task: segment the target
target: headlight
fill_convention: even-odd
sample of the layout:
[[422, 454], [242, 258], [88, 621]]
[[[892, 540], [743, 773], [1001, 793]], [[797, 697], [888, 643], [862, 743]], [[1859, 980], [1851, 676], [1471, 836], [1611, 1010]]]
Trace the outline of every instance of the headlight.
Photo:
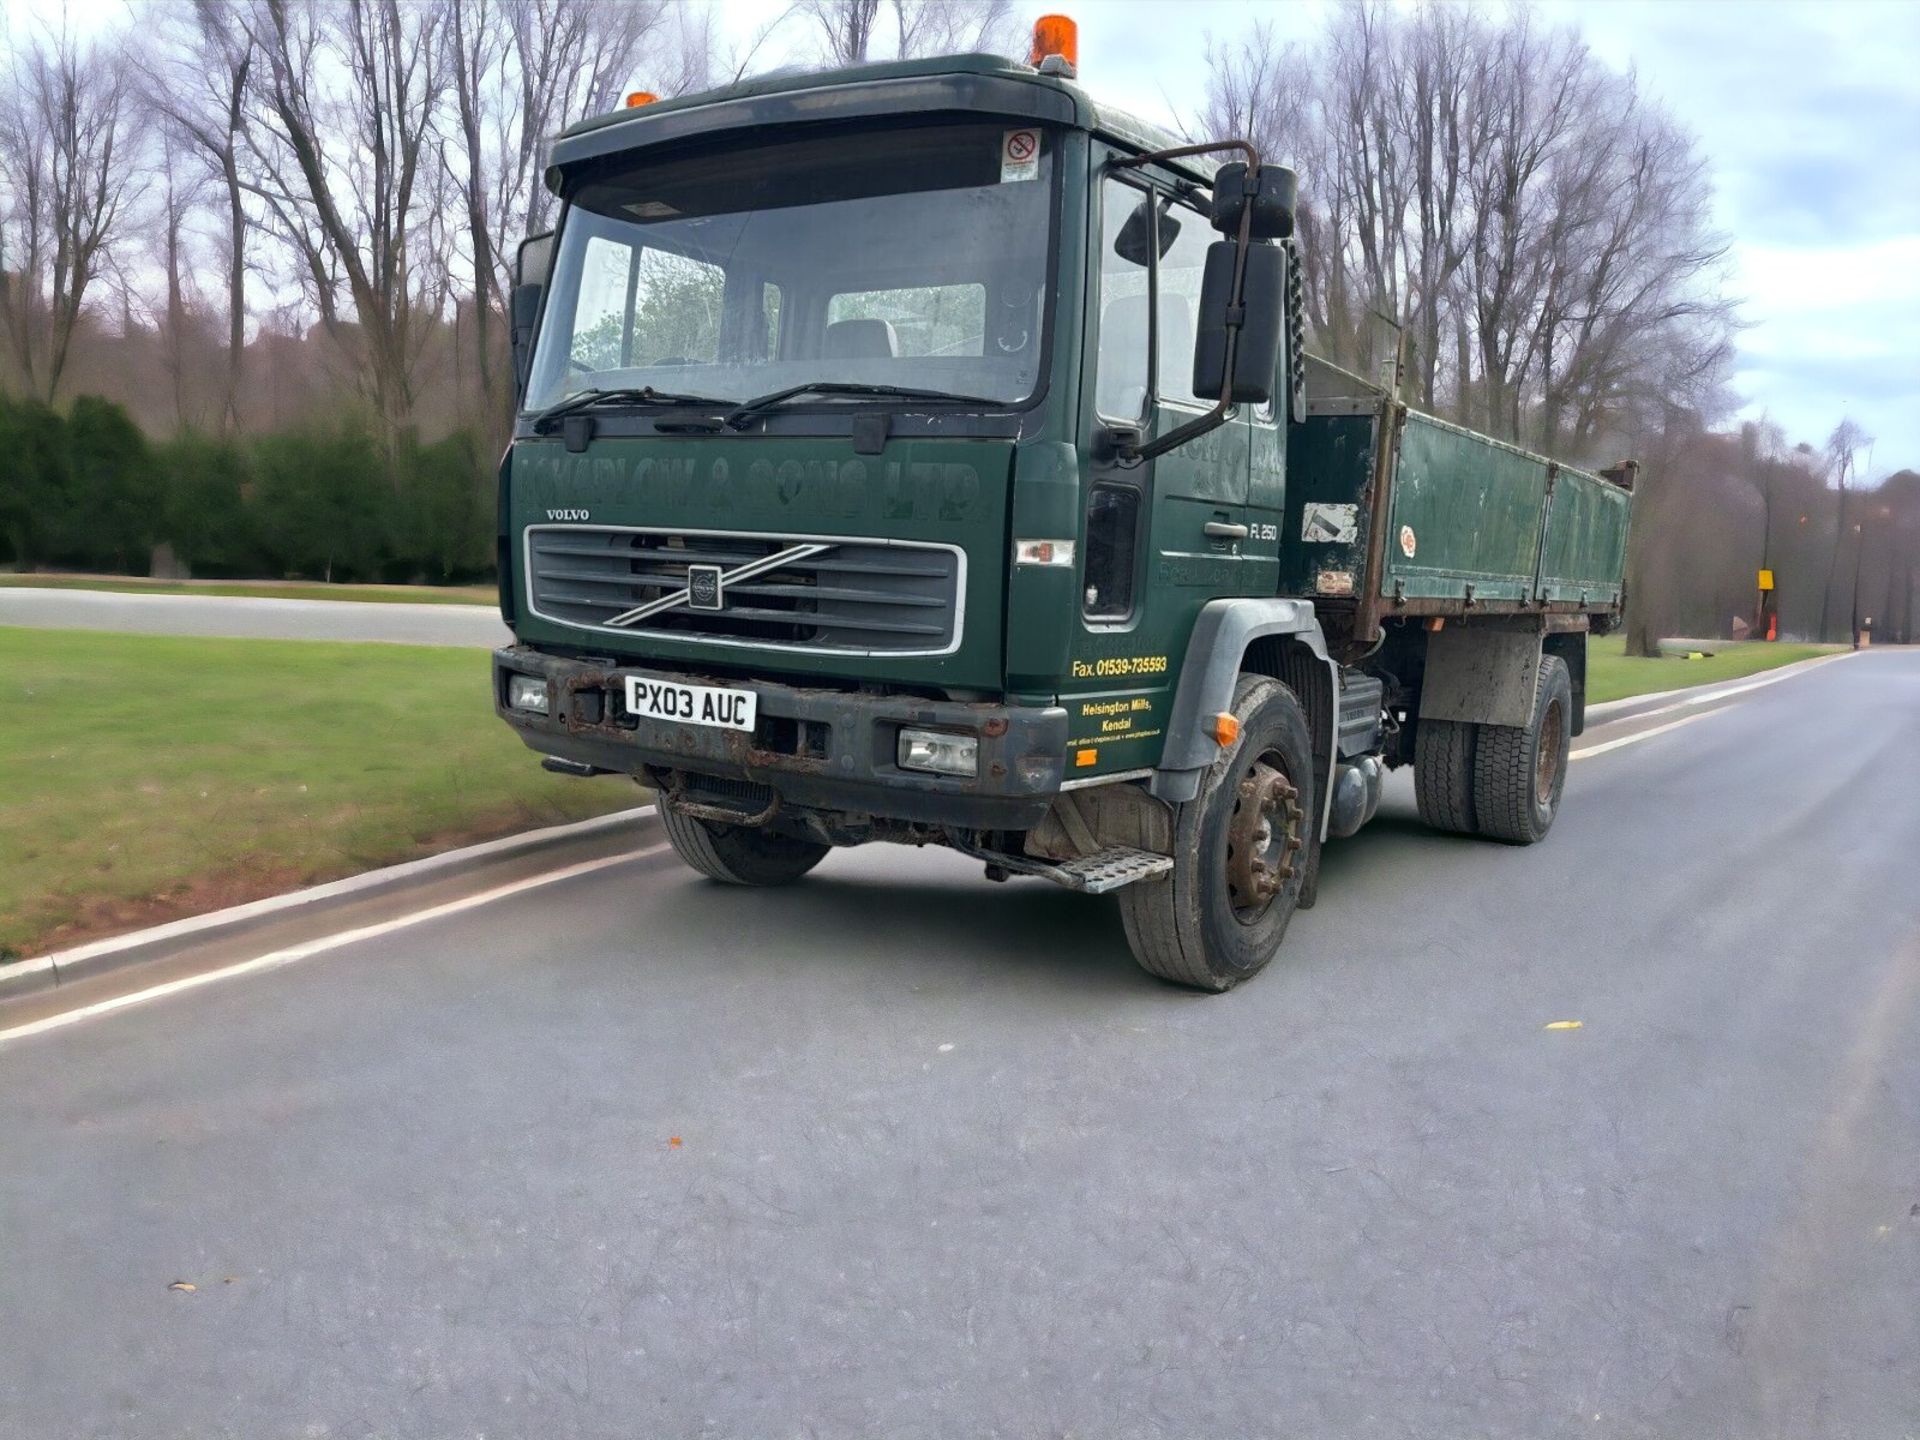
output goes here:
[[549, 713], [550, 707], [547, 681], [542, 677], [514, 674], [509, 677], [507, 700], [510, 709], [532, 712], [544, 715]]
[[935, 731], [903, 728], [898, 735], [897, 762], [900, 768], [971, 777], [977, 773], [978, 737]]

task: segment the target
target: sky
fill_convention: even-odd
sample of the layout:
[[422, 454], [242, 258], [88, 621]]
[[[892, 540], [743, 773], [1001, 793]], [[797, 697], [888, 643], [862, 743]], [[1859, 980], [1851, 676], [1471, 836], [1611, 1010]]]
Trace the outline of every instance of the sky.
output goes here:
[[[1608, 65], [1636, 73], [1645, 90], [1694, 135], [1711, 162], [1717, 225], [1731, 241], [1729, 290], [1743, 302], [1734, 389], [1744, 403], [1739, 418], [1770, 418], [1795, 442], [1819, 444], [1848, 414], [1878, 440], [1864, 470], [1873, 480], [1904, 466], [1920, 470], [1920, 0], [1535, 0], [1543, 17], [1575, 28]], [[1019, 6], [1024, 19], [1058, 8], [1079, 21], [1082, 84], [1098, 97], [1178, 127], [1200, 111], [1208, 43], [1228, 43], [1264, 19], [1284, 37], [1308, 37], [1320, 27], [1329, 0], [1059, 0]], [[783, 0], [718, 0], [725, 33], [739, 43], [757, 34], [786, 8]], [[776, 62], [807, 37], [802, 21], [789, 19], [772, 37], [753, 68]]]

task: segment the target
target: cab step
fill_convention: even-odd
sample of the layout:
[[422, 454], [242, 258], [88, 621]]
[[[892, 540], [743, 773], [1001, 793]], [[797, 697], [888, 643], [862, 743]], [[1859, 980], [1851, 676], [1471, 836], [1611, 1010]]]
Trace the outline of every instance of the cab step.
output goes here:
[[989, 878], [1004, 879], [1015, 873], [1045, 878], [1067, 889], [1088, 894], [1104, 894], [1141, 881], [1163, 877], [1171, 872], [1173, 862], [1170, 857], [1129, 847], [1111, 846], [1062, 863], [1000, 854], [980, 855], [986, 860]]

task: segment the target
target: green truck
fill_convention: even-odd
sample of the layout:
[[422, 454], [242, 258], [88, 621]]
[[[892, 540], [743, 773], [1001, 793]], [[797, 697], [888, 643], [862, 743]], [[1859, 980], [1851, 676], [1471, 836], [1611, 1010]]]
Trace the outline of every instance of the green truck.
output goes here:
[[496, 710], [553, 771], [633, 774], [654, 790], [672, 846], [699, 873], [734, 885], [794, 882], [836, 845], [942, 844], [981, 861], [989, 878], [1038, 877], [1086, 894], [1115, 891], [1138, 962], [1170, 982], [1223, 991], [1269, 962], [1295, 910], [1314, 902], [1322, 847], [1373, 817], [1387, 769], [1412, 764], [1420, 814], [1431, 825], [1524, 845], [1547, 834], [1584, 712], [1585, 640], [1619, 618], [1632, 470], [1589, 475], [1410, 410], [1387, 388], [1304, 354], [1292, 175], [1240, 141], [1188, 146], [1087, 97], [1060, 55], [1027, 66], [983, 54], [772, 76], [585, 121], [554, 141], [546, 182], [565, 202], [556, 231], [522, 246], [511, 314], [520, 405], [499, 479], [499, 601], [517, 642], [494, 655]]

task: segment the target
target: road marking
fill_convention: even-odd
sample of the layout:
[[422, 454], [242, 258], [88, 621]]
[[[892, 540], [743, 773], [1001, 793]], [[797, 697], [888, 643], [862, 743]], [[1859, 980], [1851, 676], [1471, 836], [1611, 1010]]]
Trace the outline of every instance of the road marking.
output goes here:
[[657, 854], [670, 847], [664, 841], [643, 849], [578, 863], [386, 920], [306, 941], [224, 967], [111, 998], [0, 1031], [0, 1045], [226, 979], [287, 966], [310, 957], [365, 940], [377, 938], [433, 920], [463, 913], [511, 896]]
[[1604, 742], [1570, 753], [1569, 760], [1577, 760], [1598, 755], [1646, 740], [1709, 717], [1718, 711], [1699, 711], [1645, 731]]
[[[1814, 658], [1793, 664], [1725, 688], [1714, 686], [1703, 687], [1698, 693], [1689, 693], [1674, 703], [1620, 718], [1635, 720], [1645, 719], [1726, 699], [1789, 679], [1835, 661], [1853, 657], [1861, 652], [1848, 651]], [[1598, 723], [1611, 723], [1613, 716], [1600, 717]]]
[[[322, 884], [92, 942], [19, 964], [53, 969], [56, 976], [139, 946], [184, 938], [248, 920], [448, 871], [488, 858], [512, 854], [533, 846], [591, 835], [627, 824], [654, 813], [653, 804], [505, 837], [366, 872]], [[18, 966], [4, 973], [10, 977]]]
[[[1807, 673], [1824, 665], [1851, 657], [1859, 652], [1850, 651], [1826, 657], [1742, 684], [1734, 688], [1717, 690], [1621, 719], [1620, 723], [1631, 723], [1727, 699]], [[1693, 713], [1654, 728], [1573, 751], [1569, 755], [1570, 761], [1592, 757], [1647, 740], [1720, 712], [1716, 710], [1697, 710]]]

